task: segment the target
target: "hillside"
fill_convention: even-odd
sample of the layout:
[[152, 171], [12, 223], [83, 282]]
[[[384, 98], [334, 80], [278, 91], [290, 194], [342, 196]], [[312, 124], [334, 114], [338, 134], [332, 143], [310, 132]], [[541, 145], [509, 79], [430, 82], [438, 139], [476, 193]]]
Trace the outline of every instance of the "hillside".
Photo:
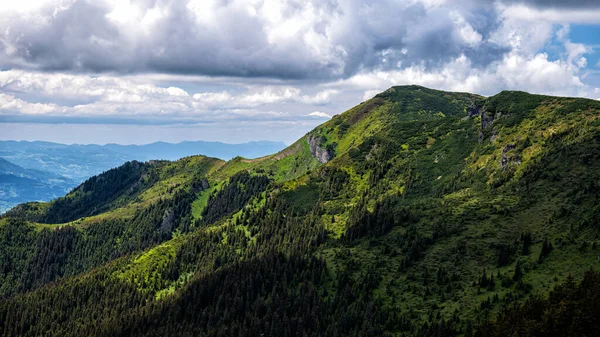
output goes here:
[[[599, 265], [600, 173], [600, 101], [535, 95], [507, 90], [491, 97], [439, 91], [416, 86], [393, 87], [324, 123], [281, 152], [256, 159], [234, 158], [228, 162], [196, 155], [176, 161], [132, 162], [87, 180], [66, 196], [47, 203], [24, 203], [0, 218], [0, 318], [0, 330], [7, 336], [61, 335], [66, 336], [260, 336], [481, 336], [518, 335], [591, 335], [595, 330], [593, 311], [599, 304], [588, 295], [597, 289], [598, 274], [587, 271]], [[556, 303], [567, 297], [568, 315]]]

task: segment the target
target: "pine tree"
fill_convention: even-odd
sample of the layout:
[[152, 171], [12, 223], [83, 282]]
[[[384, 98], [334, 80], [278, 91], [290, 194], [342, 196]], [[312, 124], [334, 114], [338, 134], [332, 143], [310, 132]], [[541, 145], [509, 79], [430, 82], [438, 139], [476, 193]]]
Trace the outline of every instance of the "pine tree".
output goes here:
[[514, 274], [513, 279], [514, 282], [521, 280], [521, 279], [523, 276], [523, 274], [520, 261], [518, 261], [516, 265]]

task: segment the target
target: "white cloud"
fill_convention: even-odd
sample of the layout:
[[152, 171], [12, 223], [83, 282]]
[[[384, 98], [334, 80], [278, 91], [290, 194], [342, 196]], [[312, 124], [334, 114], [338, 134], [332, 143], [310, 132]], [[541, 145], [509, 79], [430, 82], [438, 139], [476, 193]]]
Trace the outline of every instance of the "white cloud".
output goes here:
[[557, 30], [556, 35], [556, 36], [559, 41], [562, 41], [567, 40], [570, 32], [570, 25], [568, 24], [562, 24], [560, 28], [560, 29]]
[[[0, 2], [0, 12], [10, 13], [11, 12], [21, 13], [25, 13], [33, 11], [43, 7], [51, 3], [58, 3], [54, 0], [20, 0], [18, 1], [4, 1]], [[67, 1], [62, 1], [60, 2], [64, 3]]]
[[172, 96], [175, 96], [186, 97], [190, 95], [184, 90], [180, 88], [176, 87], [169, 87], [167, 88], [166, 89], [167, 93]]
[[386, 62], [393, 64], [400, 60], [406, 65], [421, 62], [425, 56], [433, 61], [455, 57], [468, 48], [480, 47], [484, 36], [462, 11], [470, 8], [457, 0], [378, 0], [371, 2], [356, 0], [333, 1], [257, 0], [235, 0], [227, 1], [205, 0], [140, 1], [124, 0], [46, 0], [37, 6], [22, 6], [27, 12], [22, 16], [0, 11], [0, 63], [9, 67], [33, 69], [103, 73], [109, 71], [120, 73], [165, 73], [219, 76], [262, 77], [286, 79], [327, 79], [345, 77], [365, 69], [375, 68]]
[[292, 100], [297, 99], [300, 95], [300, 90], [296, 88], [284, 86], [285, 87], [276, 87], [268, 86], [270, 87], [261, 88], [258, 90], [253, 90], [253, 92], [238, 97], [235, 101], [241, 104], [246, 104], [251, 106], [256, 105], [278, 103]]
[[0, 71], [0, 89], [9, 91], [38, 93], [50, 96], [68, 97], [105, 98], [109, 100], [126, 101], [132, 100], [137, 101], [144, 98], [169, 96], [184, 97], [188, 95], [184, 90], [176, 87], [163, 88], [148, 84], [140, 84], [117, 77], [105, 76], [95, 77], [83, 75], [76, 75], [61, 73], [47, 73], [18, 70], [8, 70], [6, 71]]
[[593, 52], [593, 50], [587, 46], [583, 44], [577, 43], [573, 43], [568, 40], [563, 43], [567, 52], [567, 62], [569, 63], [576, 64], [580, 68], [587, 66], [587, 60], [582, 55]]
[[482, 43], [482, 35], [475, 30], [465, 19], [458, 11], [451, 11], [449, 14], [456, 26], [457, 34], [462, 41], [466, 44], [471, 47], [475, 47]]
[[583, 84], [579, 76], [579, 69], [566, 61], [551, 61], [544, 52], [529, 56], [513, 51], [497, 62], [484, 69], [478, 69], [472, 66], [471, 61], [463, 55], [447, 63], [440, 69], [432, 71], [420, 66], [413, 66], [398, 71], [378, 72], [368, 72], [362, 73], [345, 80], [337, 82], [334, 86], [367, 90], [363, 99], [394, 85], [416, 84], [451, 91], [463, 91], [491, 95], [505, 89], [526, 91], [536, 93], [579, 96], [590, 94], [592, 89]]
[[329, 89], [318, 92], [313, 95], [302, 95], [300, 89], [288, 86], [266, 86], [262, 87], [253, 87], [246, 93], [235, 96], [226, 91], [214, 93], [202, 93], [196, 94], [192, 97], [200, 102], [214, 106], [245, 107], [254, 107], [269, 104], [286, 103], [293, 102], [311, 105], [323, 105], [331, 103], [332, 98], [340, 92], [337, 90]]
[[542, 20], [523, 20], [510, 9], [513, 7], [505, 7], [498, 4], [497, 9], [500, 16], [501, 23], [499, 27], [491, 33], [489, 41], [526, 54], [534, 54], [544, 47], [551, 39], [553, 34], [553, 23]]
[[365, 101], [370, 99], [381, 92], [381, 90], [366, 90], [364, 93], [362, 100]]
[[60, 108], [54, 104], [32, 103], [27, 102], [10, 95], [0, 93], [0, 114], [19, 113], [27, 115], [39, 115], [51, 113], [56, 112], [60, 110]]
[[[319, 106], [329, 104], [338, 93], [338, 90], [328, 89], [305, 95], [301, 89], [287, 85], [269, 85], [265, 86], [255, 85], [229, 85], [236, 90], [215, 92], [200, 92], [190, 95], [187, 91], [175, 86], [162, 87], [154, 84], [141, 84], [133, 78], [122, 78], [110, 76], [93, 77], [86, 75], [77, 75], [58, 73], [35, 72], [19, 70], [0, 71], [0, 91], [13, 92], [12, 96], [4, 94], [1, 109], [13, 113], [34, 114], [50, 114], [66, 116], [82, 115], [89, 116], [103, 116], [132, 115], [151, 116], [179, 115], [199, 116], [204, 115], [223, 118], [227, 115], [236, 116], [282, 116], [287, 114], [273, 111], [269, 105], [290, 103]], [[85, 101], [71, 106], [67, 105], [61, 106], [51, 102], [64, 100]], [[26, 99], [32, 97], [40, 103], [28, 103]]]
[[308, 95], [303, 95], [297, 100], [305, 104], [324, 105], [330, 103], [333, 97], [339, 94], [339, 90], [328, 89], [319, 92], [315, 95], [312, 96]]
[[531, 7], [521, 4], [507, 6], [499, 5], [506, 15], [518, 20], [536, 22], [544, 21], [546, 22], [563, 24], [568, 23], [593, 24], [598, 24], [598, 19], [600, 16], [600, 8], [584, 8], [580, 9], [562, 8], [539, 8]]
[[233, 96], [226, 91], [221, 92], [213, 92], [197, 93], [192, 96], [195, 100], [203, 102], [207, 104], [217, 105], [217, 106], [224, 103], [232, 100]]
[[328, 114], [324, 112], [316, 111], [310, 113], [306, 116], [310, 116], [322, 118], [326, 118], [328, 119], [332, 117]]
[[563, 95], [580, 95], [585, 86], [581, 81], [578, 74], [578, 70], [568, 62], [558, 60], [554, 61], [548, 60], [548, 55], [544, 53], [537, 54], [531, 58], [525, 58], [522, 56], [514, 53], [507, 56], [505, 60], [499, 65], [496, 73], [496, 77], [502, 80], [506, 87], [535, 92]]
[[[463, 43], [475, 47], [487, 42], [509, 49], [501, 57], [482, 67], [475, 64], [471, 54], [465, 52], [446, 61], [437, 68], [432, 69], [423, 64], [404, 65], [396, 69], [364, 70], [346, 79], [334, 82], [330, 87], [335, 88], [351, 88], [364, 91], [363, 100], [370, 98], [375, 94], [394, 85], [417, 84], [445, 90], [473, 92], [491, 96], [502, 90], [521, 90], [537, 93], [593, 97], [595, 89], [584, 83], [587, 60], [585, 54], [592, 52], [590, 46], [569, 41], [569, 24], [565, 24], [555, 32], [555, 21], [543, 19], [545, 14], [552, 11], [516, 5], [507, 6], [496, 2], [495, 7], [498, 14], [499, 23], [496, 29], [489, 32], [488, 37], [484, 39], [465, 18], [459, 11], [449, 13], [455, 25], [455, 33]], [[555, 33], [558, 40], [563, 44], [565, 51], [558, 59], [550, 59], [547, 53], [541, 51], [552, 39]], [[524, 9], [524, 13], [519, 13], [517, 9]], [[538, 20], [534, 20], [536, 15], [541, 15]]]

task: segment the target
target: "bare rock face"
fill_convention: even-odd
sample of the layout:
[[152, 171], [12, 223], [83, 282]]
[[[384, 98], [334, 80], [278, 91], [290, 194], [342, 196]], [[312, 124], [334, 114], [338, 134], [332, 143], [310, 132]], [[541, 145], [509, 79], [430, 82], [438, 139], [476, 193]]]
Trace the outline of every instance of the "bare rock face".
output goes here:
[[321, 142], [319, 137], [312, 135], [308, 135], [307, 139], [311, 153], [319, 162], [324, 164], [330, 161], [333, 157], [333, 153], [327, 149], [322, 146]]
[[481, 114], [481, 128], [484, 129], [488, 128], [493, 122], [495, 119], [495, 117], [493, 113], [485, 111], [482, 111]]
[[161, 230], [166, 233], [171, 232], [174, 227], [176, 223], [176, 218], [174, 212], [170, 209], [166, 209], [163, 215], [163, 219], [160, 226]]
[[471, 104], [467, 109], [468, 116], [471, 117], [477, 117], [479, 114], [480, 116], [480, 111], [479, 107], [474, 104]]
[[480, 109], [477, 109], [481, 117], [481, 126], [479, 134], [479, 140], [478, 138], [479, 143], [482, 143], [485, 137], [484, 132], [494, 121], [495, 120], [495, 116], [493, 113], [489, 112], [484, 109], [479, 110]]
[[209, 188], [210, 186], [209, 182], [206, 178], [201, 181], [201, 190], [203, 191]]

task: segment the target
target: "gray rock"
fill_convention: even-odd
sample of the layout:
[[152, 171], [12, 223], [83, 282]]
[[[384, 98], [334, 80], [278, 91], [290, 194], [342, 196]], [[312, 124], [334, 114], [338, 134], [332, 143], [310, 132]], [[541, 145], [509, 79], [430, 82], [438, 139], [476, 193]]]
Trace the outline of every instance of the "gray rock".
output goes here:
[[482, 129], [486, 129], [492, 124], [495, 119], [495, 115], [484, 110], [482, 110], [481, 113], [481, 127]]
[[482, 143], [485, 137], [484, 131], [493, 123], [495, 119], [494, 114], [489, 112], [484, 109], [480, 109], [481, 123], [481, 128], [479, 133], [479, 137], [478, 139], [479, 143]]
[[163, 215], [163, 219], [161, 223], [160, 227], [163, 232], [171, 232], [175, 224], [175, 216], [174, 212], [170, 209], [167, 209]]
[[516, 144], [507, 144], [507, 145], [503, 147], [502, 152], [504, 154], [516, 148]]
[[479, 115], [480, 115], [480, 111], [479, 107], [474, 104], [472, 104], [468, 107], [467, 108], [467, 113], [469, 117], [475, 117]]
[[327, 149], [322, 146], [321, 142], [319, 137], [310, 134], [307, 138], [309, 144], [309, 148], [311, 153], [319, 162], [324, 164], [330, 161], [333, 157], [333, 153]]
[[207, 179], [203, 179], [201, 182], [201, 186], [202, 190], [205, 190], [209, 188], [210, 186], [210, 185]]

